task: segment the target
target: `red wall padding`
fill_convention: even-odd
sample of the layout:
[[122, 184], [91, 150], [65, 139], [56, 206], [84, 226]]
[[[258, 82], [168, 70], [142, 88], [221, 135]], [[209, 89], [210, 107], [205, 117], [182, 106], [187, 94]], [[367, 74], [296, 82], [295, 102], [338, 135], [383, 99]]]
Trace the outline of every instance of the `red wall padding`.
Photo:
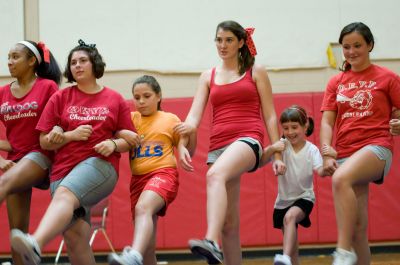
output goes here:
[[[209, 106], [204, 115], [198, 134], [198, 145], [194, 159], [195, 173], [190, 173], [180, 170], [180, 189], [177, 199], [170, 207], [166, 217], [159, 219], [157, 241], [158, 249], [179, 249], [186, 248], [188, 239], [195, 237], [200, 238], [204, 237], [206, 226], [206, 215], [205, 206], [206, 200], [205, 175], [207, 168], [205, 163], [209, 141], [209, 131], [211, 114]], [[241, 238], [243, 247], [281, 245], [282, 236], [280, 231], [272, 227], [272, 218], [273, 206], [277, 191], [277, 181], [269, 164], [256, 172], [245, 174], [242, 179], [241, 194]], [[389, 241], [400, 240], [400, 205], [398, 201], [398, 191], [400, 187], [398, 168], [400, 163], [398, 152], [395, 152], [391, 171], [384, 184], [379, 186], [371, 185], [369, 212], [369, 237], [371, 241]], [[329, 177], [323, 178], [315, 176], [314, 184], [317, 198], [317, 202], [311, 215], [312, 226], [308, 229], [299, 228], [299, 239], [302, 244], [311, 243], [315, 244], [332, 243], [336, 241], [336, 227], [331, 188], [331, 181]], [[120, 178], [116, 188], [111, 196], [109, 216], [107, 223], [107, 232], [116, 248], [121, 249], [126, 245], [131, 243], [133, 231], [131, 220], [129, 193], [129, 184], [130, 172], [126, 153], [121, 159]], [[295, 93], [291, 94], [274, 94], [274, 101], [277, 114], [292, 104], [298, 104], [306, 108], [309, 114], [314, 118], [315, 124], [314, 134], [309, 137], [310, 141], [318, 144], [319, 129], [321, 114], [319, 110], [322, 100], [323, 93]], [[30, 231], [34, 231], [50, 200], [49, 192], [35, 190], [33, 195], [31, 215], [31, 227]], [[179, 99], [163, 99], [163, 106], [164, 110], [176, 113], [183, 121], [191, 105], [192, 98], [183, 98]], [[4, 203], [0, 208], [0, 253], [9, 253], [9, 235], [6, 208]], [[94, 251], [107, 251], [108, 247], [100, 232], [94, 242]], [[59, 237], [45, 247], [44, 252], [56, 252], [61, 239]], [[400, 139], [396, 139], [395, 151], [399, 149]]]

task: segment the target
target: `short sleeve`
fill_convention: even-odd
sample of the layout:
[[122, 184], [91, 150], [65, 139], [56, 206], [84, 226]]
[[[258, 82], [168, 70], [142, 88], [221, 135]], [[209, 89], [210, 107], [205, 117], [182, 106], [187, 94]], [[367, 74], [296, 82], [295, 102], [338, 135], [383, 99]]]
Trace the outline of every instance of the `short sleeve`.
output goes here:
[[321, 167], [322, 167], [323, 163], [323, 160], [319, 150], [313, 143], [312, 145], [312, 152], [311, 150], [313, 165], [313, 169], [316, 170]]
[[57, 92], [51, 96], [45, 107], [37, 124], [36, 129], [40, 131], [45, 133], [50, 132], [55, 125], [60, 125], [61, 109], [61, 90]]
[[321, 111], [337, 111], [336, 99], [337, 81], [337, 76], [336, 76], [332, 78], [331, 78], [329, 82], [325, 91], [323, 100], [321, 108]]
[[394, 74], [394, 76], [389, 84], [389, 93], [392, 104], [396, 109], [400, 109], [400, 79], [399, 75]]
[[172, 134], [173, 145], [176, 146], [178, 145], [180, 139], [180, 135], [173, 130], [174, 127], [180, 123], [181, 123], [181, 120], [176, 115], [172, 114], [171, 125], [171, 129], [172, 131], [171, 136]]
[[131, 112], [127, 103], [122, 97], [122, 96], [119, 95], [119, 102], [120, 100], [118, 115], [117, 127], [117, 131], [127, 129], [125, 130], [130, 130], [136, 132], [136, 129], [133, 124], [131, 117]]

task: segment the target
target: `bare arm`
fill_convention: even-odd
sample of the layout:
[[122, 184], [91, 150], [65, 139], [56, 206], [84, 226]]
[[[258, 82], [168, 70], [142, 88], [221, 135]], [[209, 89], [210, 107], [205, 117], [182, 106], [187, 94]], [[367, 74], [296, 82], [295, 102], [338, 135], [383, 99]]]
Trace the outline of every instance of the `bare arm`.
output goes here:
[[389, 125], [391, 134], [395, 136], [400, 135], [400, 109], [393, 109], [392, 114], [391, 121], [390, 119]]
[[0, 140], [0, 149], [1, 151], [10, 152], [12, 151], [12, 148], [10, 144], [7, 140]]
[[106, 157], [110, 156], [113, 152], [117, 152], [121, 153], [124, 152], [129, 151], [131, 147], [125, 139], [121, 138], [119, 139], [107, 139], [97, 144], [96, 144], [94, 148], [96, 152]]
[[259, 167], [261, 167], [265, 165], [269, 162], [271, 161], [271, 157], [277, 152], [281, 152], [285, 149], [285, 145], [284, 141], [277, 141], [277, 142], [264, 148], [262, 156], [260, 160]]
[[194, 171], [191, 158], [194, 154], [197, 142], [197, 136], [196, 132], [192, 132], [189, 136], [183, 135], [180, 137], [179, 142], [177, 147], [178, 151], [179, 161], [180, 165], [187, 171]]
[[[253, 71], [253, 78], [257, 85], [258, 92], [260, 97], [262, 112], [265, 123], [270, 141], [272, 144], [280, 140], [279, 134], [276, 114], [273, 101], [272, 93], [272, 89], [271, 84], [267, 72], [264, 67], [259, 66], [255, 64]], [[286, 168], [282, 160], [282, 156], [280, 152], [274, 152], [274, 168], [275, 174], [283, 174]]]
[[209, 96], [209, 81], [211, 77], [211, 69], [202, 73], [199, 79], [198, 86], [189, 112], [186, 118], [185, 122], [181, 123], [174, 127], [174, 131], [182, 136], [183, 135], [190, 135], [193, 131], [197, 129], [203, 116], [204, 110], [207, 104]]
[[321, 167], [320, 167], [316, 170], [318, 175], [321, 176], [327, 176], [327, 174], [322, 165]]
[[[324, 111], [322, 117], [321, 121], [320, 138], [320, 146], [324, 148], [328, 148], [331, 147], [332, 140], [333, 136], [333, 132], [337, 114], [335, 111]], [[324, 155], [323, 156], [323, 170], [327, 173], [323, 175], [332, 175], [336, 169], [337, 169], [338, 165], [334, 157], [333, 157], [326, 154]]]
[[[41, 147], [45, 150], [56, 150], [60, 148], [68, 143], [72, 141], [86, 141], [90, 136], [92, 132], [92, 125], [81, 125], [75, 129], [71, 131], [63, 132], [59, 130], [56, 125], [48, 134], [42, 132], [40, 135], [40, 143]], [[56, 133], [58, 137], [53, 137]]]
[[133, 147], [135, 147], [140, 146], [141, 142], [141, 139], [139, 135], [135, 132], [125, 129], [118, 131], [115, 133], [115, 137], [124, 139], [128, 145], [128, 150], [124, 150], [127, 148], [126, 145], [122, 141], [120, 142], [121, 146], [121, 150], [123, 150], [127, 151]]

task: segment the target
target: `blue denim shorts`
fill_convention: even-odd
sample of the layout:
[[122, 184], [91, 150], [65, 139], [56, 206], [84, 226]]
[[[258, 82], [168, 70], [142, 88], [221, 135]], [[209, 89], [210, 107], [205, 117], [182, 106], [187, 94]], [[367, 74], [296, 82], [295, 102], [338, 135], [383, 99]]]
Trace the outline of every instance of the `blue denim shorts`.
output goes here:
[[[260, 159], [263, 153], [263, 150], [261, 145], [259, 141], [253, 138], [249, 137], [242, 137], [238, 139], [234, 142], [240, 141], [245, 143], [249, 145], [252, 150], [254, 151], [256, 158], [256, 162], [255, 166], [248, 172], [252, 172], [258, 169]], [[207, 164], [213, 164], [222, 154], [228, 147], [230, 145], [227, 145], [223, 147], [222, 148], [211, 151], [208, 153]]]
[[39, 152], [31, 152], [27, 154], [21, 159], [28, 159], [35, 162], [37, 164], [44, 170], [46, 170], [50, 169], [51, 165], [51, 160], [45, 155]]
[[64, 178], [50, 184], [51, 195], [53, 196], [56, 190], [59, 186], [63, 186], [72, 192], [78, 199], [81, 206], [74, 211], [74, 220], [78, 218], [82, 218], [90, 224], [90, 208], [111, 194], [117, 182], [117, 174], [115, 169], [109, 162], [97, 157], [91, 157], [76, 165]]
[[[377, 145], [367, 145], [360, 149], [361, 150], [365, 149], [368, 150], [372, 151], [378, 158], [379, 159], [385, 161], [385, 165], [384, 170], [380, 179], [379, 179], [373, 182], [377, 184], [382, 184], [390, 169], [392, 162], [392, 152], [388, 149], [384, 147]], [[340, 164], [339, 165], [345, 162], [348, 158], [347, 156], [346, 158], [341, 158], [336, 161]]]

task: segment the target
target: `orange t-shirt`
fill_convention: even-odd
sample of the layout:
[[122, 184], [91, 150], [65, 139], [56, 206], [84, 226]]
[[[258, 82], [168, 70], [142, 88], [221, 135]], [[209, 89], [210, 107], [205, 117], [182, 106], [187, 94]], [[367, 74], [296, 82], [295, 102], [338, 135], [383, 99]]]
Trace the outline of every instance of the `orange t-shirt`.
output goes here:
[[177, 146], [179, 141], [179, 135], [173, 132], [173, 127], [182, 121], [174, 114], [162, 111], [158, 111], [154, 114], [150, 116], [143, 116], [138, 112], [131, 112], [131, 118], [139, 136], [142, 138], [142, 144], [131, 152], [130, 157], [130, 164], [132, 175], [142, 175], [161, 168], [171, 167], [176, 169], [176, 160], [174, 152], [174, 146]]

